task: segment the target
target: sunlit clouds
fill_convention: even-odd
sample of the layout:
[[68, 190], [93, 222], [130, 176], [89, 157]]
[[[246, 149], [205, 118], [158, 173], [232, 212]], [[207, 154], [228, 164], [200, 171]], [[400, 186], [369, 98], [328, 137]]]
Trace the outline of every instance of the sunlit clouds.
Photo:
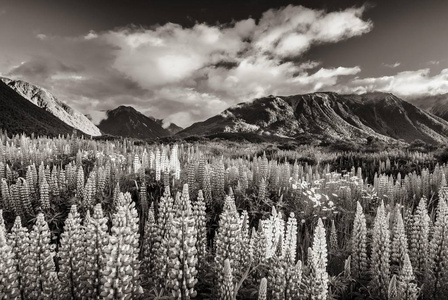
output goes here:
[[[369, 78], [360, 77], [361, 65], [335, 66], [326, 66], [320, 61], [310, 60], [303, 56], [314, 48], [366, 35], [375, 28], [373, 22], [363, 17], [366, 8], [362, 6], [331, 12], [291, 5], [279, 9], [269, 9], [259, 19], [248, 18], [226, 24], [214, 25], [199, 23], [187, 28], [173, 22], [146, 28], [135, 26], [128, 26], [100, 32], [92, 30], [79, 36], [55, 36], [45, 33], [35, 34], [36, 46], [21, 64], [10, 65], [7, 71], [1, 70], [4, 76], [26, 80], [47, 88], [61, 100], [91, 116], [97, 124], [104, 115], [104, 111], [122, 105], [130, 105], [144, 113], [183, 126], [208, 118], [237, 103], [272, 94], [283, 95], [321, 91], [360, 92], [374, 90], [390, 91], [404, 96], [414, 93], [425, 94], [448, 92], [446, 70], [431, 76], [428, 69], [403, 72], [388, 76]], [[391, 70], [398, 67], [400, 63], [384, 64]]]

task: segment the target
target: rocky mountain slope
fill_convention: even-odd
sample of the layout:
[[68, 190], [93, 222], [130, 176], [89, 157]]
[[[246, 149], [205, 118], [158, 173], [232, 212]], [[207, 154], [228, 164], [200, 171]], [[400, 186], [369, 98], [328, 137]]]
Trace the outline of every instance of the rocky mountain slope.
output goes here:
[[407, 101], [420, 108], [447, 121], [448, 121], [448, 93], [446, 94], [437, 95], [431, 96], [423, 96], [415, 98], [408, 99]]
[[101, 131], [85, 116], [59, 100], [47, 90], [26, 82], [19, 80], [13, 80], [6, 78], [0, 78], [3, 82], [23, 97], [39, 107], [47, 111], [58, 118], [65, 123], [87, 134], [94, 136], [101, 136]]
[[98, 126], [103, 132], [111, 135], [145, 139], [152, 139], [171, 135], [170, 132], [162, 127], [162, 122], [153, 118], [146, 116], [129, 106], [120, 106], [117, 108], [107, 112], [107, 118], [101, 121]]
[[23, 97], [9, 86], [0, 80], [0, 129], [7, 130], [8, 133], [15, 134], [25, 133], [29, 135], [33, 133], [36, 135], [56, 136], [60, 134], [69, 134], [73, 133], [73, 127], [68, 125], [46, 110], [35, 105]]
[[431, 143], [448, 143], [448, 122], [434, 116], [397, 97], [392, 94], [375, 92], [361, 95], [342, 95], [330, 92], [288, 96], [272, 96], [256, 99], [251, 102], [240, 103], [205, 121], [196, 123], [176, 134], [181, 137], [192, 136], [205, 136], [225, 132], [247, 132], [293, 138], [306, 135], [311, 135], [320, 139], [332, 141], [339, 140], [349, 140], [359, 142], [365, 142], [367, 137], [372, 136], [384, 141], [402, 140], [409, 142], [418, 139]]

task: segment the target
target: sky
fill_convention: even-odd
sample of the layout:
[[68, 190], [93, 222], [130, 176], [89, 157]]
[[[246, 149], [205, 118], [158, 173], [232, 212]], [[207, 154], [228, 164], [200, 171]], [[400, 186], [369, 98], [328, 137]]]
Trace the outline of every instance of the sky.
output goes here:
[[404, 98], [448, 93], [448, 0], [415, 1], [391, 0], [362, 1], [338, 0], [273, 1], [259, 0], [197, 0], [83, 1], [61, 0], [0, 0], [0, 76], [24, 80], [47, 89], [61, 100], [83, 113], [91, 115], [95, 124], [105, 117], [105, 112], [120, 105], [130, 105], [145, 114], [185, 127], [219, 113], [230, 106], [264, 96], [301, 94], [319, 91], [333, 91], [343, 93], [362, 93], [376, 90], [393, 93]]

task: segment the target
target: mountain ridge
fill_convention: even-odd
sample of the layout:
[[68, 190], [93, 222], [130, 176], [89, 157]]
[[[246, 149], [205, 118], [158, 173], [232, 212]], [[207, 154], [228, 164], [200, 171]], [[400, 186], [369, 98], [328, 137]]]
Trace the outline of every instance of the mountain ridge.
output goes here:
[[11, 134], [20, 134], [24, 133], [28, 135], [34, 134], [39, 135], [56, 136], [62, 134], [71, 134], [76, 130], [46, 110], [35, 105], [27, 99], [23, 97], [15, 91], [7, 84], [0, 80], [0, 128]]
[[0, 81], [3, 82], [20, 95], [35, 105], [47, 111], [55, 116], [68, 125], [79, 130], [84, 133], [94, 136], [100, 136], [101, 132], [88, 118], [65, 103], [56, 98], [53, 94], [46, 89], [22, 80], [15, 80], [4, 77], [0, 77]]
[[420, 108], [436, 116], [448, 121], [448, 93], [443, 94], [433, 95], [427, 95], [416, 97], [410, 97], [407, 101]]
[[304, 134], [312, 134], [324, 140], [350, 140], [358, 142], [365, 142], [370, 135], [386, 142], [401, 140], [408, 142], [418, 139], [431, 143], [448, 143], [448, 122], [439, 119], [390, 93], [375, 92], [362, 94], [349, 94], [343, 95], [333, 92], [318, 92], [300, 95], [280, 96], [272, 95], [237, 104], [202, 122], [198, 122], [177, 133], [179, 137], [212, 135], [218, 133], [225, 133], [250, 132], [262, 135], [273, 135], [284, 137], [294, 138]]

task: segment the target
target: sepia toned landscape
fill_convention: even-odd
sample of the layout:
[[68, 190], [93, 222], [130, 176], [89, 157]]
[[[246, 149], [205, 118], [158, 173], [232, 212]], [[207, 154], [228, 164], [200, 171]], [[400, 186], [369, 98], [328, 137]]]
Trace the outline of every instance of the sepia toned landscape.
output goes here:
[[0, 261], [0, 298], [28, 300], [54, 299], [69, 300], [108, 299], [313, 300], [350, 299], [387, 300], [448, 299], [448, 45], [446, 41], [448, 4], [443, 1], [269, 1], [265, 0], [235, 1], [87, 1], [0, 1]]

